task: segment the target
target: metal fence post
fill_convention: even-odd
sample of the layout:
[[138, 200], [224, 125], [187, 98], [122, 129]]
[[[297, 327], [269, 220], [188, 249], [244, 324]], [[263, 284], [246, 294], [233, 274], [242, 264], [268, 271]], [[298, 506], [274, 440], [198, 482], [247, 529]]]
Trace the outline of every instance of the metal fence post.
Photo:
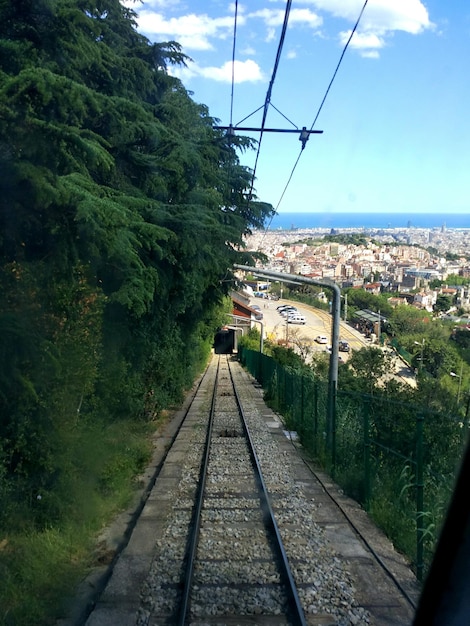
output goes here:
[[333, 281], [327, 280], [318, 280], [299, 275], [287, 274], [272, 271], [245, 265], [234, 264], [234, 268], [288, 283], [297, 284], [318, 285], [323, 287], [332, 291], [332, 307], [331, 311], [332, 317], [330, 362], [328, 376], [327, 414], [326, 435], [326, 448], [329, 453], [331, 462], [332, 469], [334, 470], [336, 461], [336, 444], [335, 440], [336, 434], [336, 400], [338, 376], [338, 353], [340, 322], [340, 301], [341, 295], [340, 288]]
[[370, 431], [370, 399], [364, 399], [363, 410], [363, 434], [364, 456], [364, 507], [367, 512], [369, 509], [371, 494], [371, 479], [370, 458], [371, 454]]
[[424, 473], [424, 452], [423, 445], [424, 415], [418, 415], [416, 425], [416, 530], [417, 534], [416, 561], [417, 577], [419, 581], [423, 581], [424, 563]]
[[278, 405], [280, 413], [284, 408], [284, 386], [285, 382], [284, 369], [277, 363], [278, 381]]
[[313, 406], [313, 421], [314, 419], [313, 428], [313, 437], [314, 447], [313, 445], [314, 454], [317, 455], [318, 453], [318, 381], [316, 380], [314, 381]]

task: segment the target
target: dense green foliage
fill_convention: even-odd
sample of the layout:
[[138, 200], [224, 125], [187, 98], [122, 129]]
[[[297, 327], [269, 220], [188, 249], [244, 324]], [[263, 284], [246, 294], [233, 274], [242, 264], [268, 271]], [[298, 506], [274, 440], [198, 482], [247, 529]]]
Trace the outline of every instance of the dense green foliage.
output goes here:
[[337, 243], [345, 245], [349, 245], [366, 246], [370, 243], [374, 243], [375, 245], [379, 245], [376, 241], [372, 240], [368, 237], [360, 233], [343, 233], [345, 234], [337, 233], [332, 233], [323, 237], [323, 242]]
[[311, 285], [286, 285], [283, 288], [283, 294], [285, 298], [306, 304], [324, 310], [330, 310], [330, 304], [322, 299], [319, 299], [319, 295], [323, 292], [322, 288]]
[[[465, 328], [459, 328], [427, 311], [403, 304], [393, 308], [386, 302], [391, 295], [386, 293], [375, 295], [360, 289], [348, 289], [348, 319], [354, 319], [355, 312], [361, 309], [368, 309], [381, 314], [383, 321], [381, 343], [388, 343], [398, 350], [405, 360], [417, 372], [417, 388], [409, 391], [405, 394], [412, 396], [406, 400], [422, 404], [430, 409], [447, 411], [450, 406], [462, 415], [470, 414], [470, 332]], [[354, 371], [353, 364], [358, 355], [354, 354], [347, 372], [343, 369], [340, 381], [349, 389], [361, 389], [371, 391], [371, 383], [375, 393], [389, 393], [389, 385], [377, 384], [378, 377], [367, 377], [367, 366], [361, 383], [361, 368]], [[370, 371], [378, 371], [380, 367], [373, 363], [368, 355]]]
[[0, 305], [0, 527], [4, 532], [51, 527], [69, 517], [81, 491], [87, 489], [91, 499], [105, 496], [110, 488], [109, 473], [122, 462], [129, 477], [139, 469], [142, 454], [125, 461], [125, 437], [109, 440], [122, 443], [106, 456], [108, 435], [118, 421], [149, 420], [178, 399], [205, 362], [216, 330], [223, 318], [221, 303], [233, 281], [232, 263], [252, 263], [252, 257], [243, 251], [243, 237], [252, 227], [261, 228], [273, 208], [250, 198], [252, 173], [240, 164], [236, 150], [251, 148], [251, 141], [238, 137], [230, 141], [215, 129], [207, 108], [194, 102], [181, 83], [166, 71], [169, 65], [186, 61], [176, 42], [153, 44], [136, 32], [133, 12], [114, 0], [1, 0], [0, 7], [0, 286], [3, 296]]
[[381, 244], [367, 236], [360, 233], [331, 233], [314, 238], [308, 237], [297, 240], [294, 242], [288, 242], [281, 244], [286, 247], [301, 244], [305, 244], [308, 246], [319, 246], [325, 243], [335, 243], [347, 245], [360, 245], [365, 246], [369, 243], [373, 243], [375, 245], [381, 245]]
[[449, 274], [445, 280], [439, 279], [434, 279], [430, 282], [429, 286], [433, 289], [438, 288], [444, 285], [458, 286], [463, 285], [468, 285], [470, 282], [470, 278], [454, 274]]

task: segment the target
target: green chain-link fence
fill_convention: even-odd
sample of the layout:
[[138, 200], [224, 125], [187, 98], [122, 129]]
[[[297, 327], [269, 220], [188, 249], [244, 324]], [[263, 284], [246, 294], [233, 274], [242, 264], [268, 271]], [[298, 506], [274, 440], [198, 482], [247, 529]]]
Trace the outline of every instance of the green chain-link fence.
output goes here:
[[420, 581], [431, 561], [433, 551], [452, 491], [459, 460], [462, 456], [468, 433], [468, 427], [450, 415], [430, 412], [414, 405], [397, 402], [380, 396], [338, 390], [336, 397], [332, 444], [327, 444], [327, 421], [328, 387], [326, 382], [316, 380], [312, 373], [301, 374], [278, 364], [272, 358], [258, 352], [240, 347], [238, 356], [241, 362], [263, 387], [267, 403], [282, 416], [286, 429], [296, 431], [303, 446], [334, 478], [337, 483], [366, 509], [375, 521], [390, 537], [398, 549], [408, 556]]

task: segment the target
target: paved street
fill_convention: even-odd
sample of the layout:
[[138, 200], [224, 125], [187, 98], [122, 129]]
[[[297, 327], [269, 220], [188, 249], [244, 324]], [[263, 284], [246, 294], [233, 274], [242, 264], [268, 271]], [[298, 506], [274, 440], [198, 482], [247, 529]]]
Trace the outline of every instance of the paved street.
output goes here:
[[[295, 301], [285, 300], [272, 301], [253, 297], [250, 301], [250, 305], [258, 305], [263, 313], [263, 319], [264, 337], [272, 341], [288, 341], [292, 348], [299, 344], [308, 346], [312, 352], [327, 352], [331, 342], [332, 318], [329, 313]], [[365, 346], [370, 346], [371, 342], [365, 338], [365, 336], [345, 322], [340, 321], [340, 328], [339, 339], [348, 341], [352, 350], [357, 350]], [[393, 352], [393, 361], [394, 371], [390, 374], [412, 386], [417, 386], [412, 370]], [[285, 304], [294, 305], [306, 321], [306, 325], [287, 324], [286, 320], [277, 312], [277, 307]], [[317, 343], [314, 338], [319, 335], [325, 335], [328, 341], [326, 345]], [[343, 352], [339, 354], [344, 362], [349, 358], [349, 354]]]
[[[249, 303], [259, 305], [264, 316], [263, 320], [265, 337], [274, 341], [279, 340], [289, 340], [289, 337], [296, 337], [296, 342], [300, 340], [312, 346], [313, 350], [325, 352], [331, 344], [331, 334], [332, 318], [329, 313], [294, 301], [285, 300], [273, 301], [253, 297]], [[353, 350], [371, 344], [361, 334], [344, 322], [340, 322], [340, 340], [347, 340]], [[306, 325], [287, 324], [286, 320], [277, 312], [277, 307], [284, 304], [294, 305], [306, 320]], [[315, 339], [318, 335], [325, 335], [328, 340], [327, 346], [316, 343]], [[341, 353], [342, 359], [347, 360], [347, 353]]]

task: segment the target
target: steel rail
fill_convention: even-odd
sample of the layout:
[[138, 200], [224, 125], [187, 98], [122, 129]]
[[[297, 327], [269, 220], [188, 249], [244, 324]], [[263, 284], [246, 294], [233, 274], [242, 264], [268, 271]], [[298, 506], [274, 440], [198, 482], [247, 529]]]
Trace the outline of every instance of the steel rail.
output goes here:
[[201, 465], [196, 502], [193, 511], [191, 523], [192, 531], [189, 538], [187, 553], [186, 570], [178, 616], [176, 624], [179, 626], [185, 626], [189, 609], [190, 598], [194, 569], [194, 564], [199, 537], [201, 521], [201, 513], [203, 504], [210, 450], [217, 392], [220, 363], [220, 358], [219, 356], [214, 384], [210, 411], [209, 420], [204, 449], [203, 463]]
[[292, 620], [294, 625], [307, 626], [307, 623], [287, 557], [278, 526], [276, 522], [267, 489], [251, 435], [248, 428], [243, 407], [238, 394], [229, 361], [227, 361], [230, 375], [232, 381], [234, 393], [245, 435], [249, 445], [249, 451], [261, 495], [263, 515], [266, 527], [271, 531], [275, 538], [275, 541], [273, 546], [280, 564], [281, 574], [287, 593], [287, 598]]

